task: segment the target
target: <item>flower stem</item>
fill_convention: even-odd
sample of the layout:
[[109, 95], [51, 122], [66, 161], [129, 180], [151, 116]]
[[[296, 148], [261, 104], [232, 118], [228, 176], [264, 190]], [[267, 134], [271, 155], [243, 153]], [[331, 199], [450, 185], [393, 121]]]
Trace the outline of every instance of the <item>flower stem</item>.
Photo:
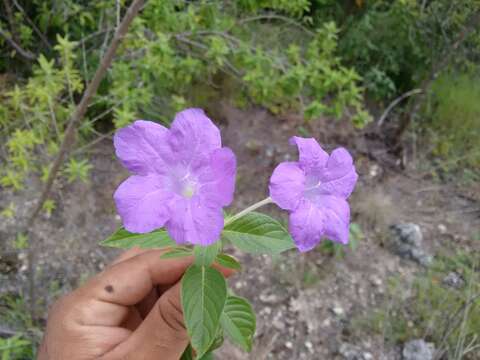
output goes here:
[[272, 199], [269, 197], [267, 198], [262, 200], [250, 206], [234, 215], [226, 220], [224, 225], [226, 226], [231, 223], [251, 212], [265, 205], [272, 203]]

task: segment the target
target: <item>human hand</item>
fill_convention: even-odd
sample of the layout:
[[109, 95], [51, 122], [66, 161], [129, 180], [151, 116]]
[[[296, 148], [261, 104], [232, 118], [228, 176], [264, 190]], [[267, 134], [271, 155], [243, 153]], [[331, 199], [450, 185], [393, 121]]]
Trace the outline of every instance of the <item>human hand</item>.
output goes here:
[[[122, 359], [151, 360], [179, 360], [189, 341], [184, 324], [180, 296], [180, 279], [187, 268], [194, 260], [190, 257], [171, 259], [159, 259], [165, 250], [146, 250], [132, 249], [125, 253], [101, 273], [89, 280], [86, 284], [57, 301], [52, 308], [49, 314], [45, 336], [39, 351], [38, 360], [91, 360], [95, 359], [110, 360]], [[225, 276], [231, 275], [231, 271], [221, 269]]]

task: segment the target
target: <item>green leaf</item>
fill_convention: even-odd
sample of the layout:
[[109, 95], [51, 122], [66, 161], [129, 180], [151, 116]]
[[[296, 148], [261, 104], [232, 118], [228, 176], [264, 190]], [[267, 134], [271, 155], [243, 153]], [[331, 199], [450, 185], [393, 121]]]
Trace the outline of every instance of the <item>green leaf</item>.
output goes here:
[[192, 347], [196, 350], [197, 357], [201, 358], [209, 349], [216, 338], [220, 319], [225, 303], [227, 295], [227, 289], [225, 279], [221, 273], [215, 269], [203, 266], [193, 265], [188, 268], [183, 277], [181, 282], [182, 294], [181, 292], [182, 305], [185, 322]]
[[192, 351], [192, 348], [190, 344], [189, 344], [182, 355], [180, 359], [181, 360], [193, 360], [194, 358]]
[[226, 226], [222, 233], [222, 238], [226, 239], [239, 249], [248, 253], [259, 254], [268, 254], [273, 255], [278, 254], [295, 247], [292, 239], [287, 230], [277, 221], [266, 215], [256, 212], [252, 212], [234, 221]]
[[214, 360], [213, 352], [208, 352], [199, 359], [197, 360]]
[[216, 258], [215, 257], [215, 262], [222, 266], [223, 267], [236, 270], [240, 270], [241, 266], [239, 262], [233, 257], [227, 254], [218, 254]]
[[349, 246], [352, 251], [355, 251], [358, 245], [359, 241], [361, 241], [364, 237], [362, 230], [359, 224], [355, 223], [351, 223], [349, 229], [349, 233], [350, 237]]
[[175, 247], [160, 256], [160, 259], [171, 259], [175, 258], [191, 256], [193, 253], [192, 249], [185, 247]]
[[201, 266], [208, 266], [212, 264], [215, 259], [221, 248], [221, 241], [217, 241], [217, 242], [209, 246], [204, 246], [196, 245], [194, 248], [195, 264]]
[[104, 246], [127, 249], [137, 246], [144, 249], [158, 248], [162, 248], [176, 245], [176, 243], [172, 240], [164, 229], [160, 229], [149, 233], [142, 234], [130, 233], [122, 227], [119, 229], [108, 238], [101, 242], [100, 244]]
[[228, 296], [221, 318], [221, 323], [226, 335], [230, 338], [231, 341], [239, 346], [246, 351], [251, 351], [253, 338], [256, 327], [256, 317], [251, 305], [248, 301], [240, 297], [234, 296]]
[[[210, 347], [207, 353], [200, 358], [196, 359], [199, 360], [212, 360], [214, 359], [213, 354], [214, 350], [215, 350], [222, 346], [224, 341], [223, 337], [224, 336], [220, 333], [216, 338]], [[189, 344], [182, 355], [181, 359], [179, 360], [193, 360], [194, 358], [193, 351], [191, 345]], [[218, 328], [221, 330], [221, 327]]]

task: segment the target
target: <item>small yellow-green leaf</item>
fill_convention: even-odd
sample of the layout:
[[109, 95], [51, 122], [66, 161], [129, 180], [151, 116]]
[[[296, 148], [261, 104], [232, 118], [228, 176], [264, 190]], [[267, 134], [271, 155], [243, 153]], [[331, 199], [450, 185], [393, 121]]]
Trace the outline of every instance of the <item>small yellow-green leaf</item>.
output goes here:
[[241, 265], [240, 264], [234, 257], [227, 254], [221, 253], [223, 254], [218, 254], [216, 258], [215, 257], [215, 262], [223, 267], [232, 269], [236, 270], [240, 270], [241, 269]]

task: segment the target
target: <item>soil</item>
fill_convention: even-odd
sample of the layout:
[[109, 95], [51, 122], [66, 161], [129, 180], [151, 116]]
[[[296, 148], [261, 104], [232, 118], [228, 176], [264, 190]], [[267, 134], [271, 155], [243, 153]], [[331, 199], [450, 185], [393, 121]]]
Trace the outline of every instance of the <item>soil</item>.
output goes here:
[[[235, 201], [231, 210], [235, 211], [266, 197], [268, 178], [277, 163], [297, 157], [295, 149], [287, 144], [289, 137], [295, 134], [315, 137], [329, 151], [338, 146], [347, 147], [354, 155], [360, 178], [357, 188], [351, 199], [353, 221], [360, 225], [364, 236], [355, 250], [346, 249], [343, 257], [336, 257], [319, 248], [303, 255], [293, 250], [279, 257], [254, 257], [229, 250], [243, 263], [243, 271], [232, 279], [230, 285], [236, 293], [251, 300], [257, 313], [257, 330], [253, 354], [244, 354], [227, 343], [218, 353], [218, 359], [346, 359], [341, 350], [347, 345], [358, 348], [364, 359], [400, 359], [399, 348], [387, 345], [381, 335], [369, 334], [358, 335], [352, 328], [352, 322], [380, 304], [384, 300], [389, 277], [396, 276], [407, 285], [422, 268], [414, 262], [402, 259], [390, 251], [388, 225], [414, 221], [423, 231], [425, 249], [433, 255], [451, 252], [460, 248], [466, 251], [479, 251], [479, 241], [473, 241], [480, 228], [480, 204], [478, 184], [466, 187], [453, 183], [442, 183], [417, 171], [400, 171], [367, 155], [368, 138], [344, 122], [321, 120], [306, 125], [296, 116], [275, 117], [263, 109], [255, 108], [240, 110], [222, 103], [211, 115], [221, 124], [224, 145], [231, 147], [237, 155], [238, 173]], [[90, 182], [69, 184], [62, 180], [57, 181], [53, 197], [58, 205], [50, 217], [44, 214], [35, 226], [33, 243], [36, 256], [35, 299], [42, 315], [56, 297], [76, 287], [85, 279], [100, 270], [120, 252], [97, 245], [120, 225], [120, 218], [116, 216], [112, 196], [114, 190], [128, 174], [115, 159], [111, 141], [104, 141], [94, 148], [91, 154], [92, 168]], [[14, 249], [13, 240], [17, 225], [31, 209], [41, 186], [38, 179], [30, 179], [24, 191], [16, 192], [0, 189], [0, 210], [14, 202], [16, 213], [13, 219], [0, 218], [0, 293], [29, 293], [25, 250]], [[263, 210], [286, 220], [286, 215], [273, 206]]]

